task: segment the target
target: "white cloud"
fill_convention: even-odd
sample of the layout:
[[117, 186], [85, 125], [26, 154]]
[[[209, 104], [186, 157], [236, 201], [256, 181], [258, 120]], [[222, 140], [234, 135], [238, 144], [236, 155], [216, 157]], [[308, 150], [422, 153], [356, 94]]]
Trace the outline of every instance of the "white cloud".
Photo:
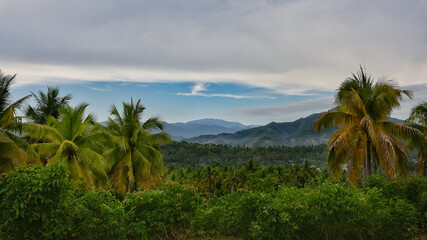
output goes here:
[[297, 113], [304, 113], [311, 112], [309, 113], [325, 111], [332, 108], [334, 100], [332, 96], [324, 98], [295, 102], [275, 107], [258, 107], [242, 109], [236, 112], [237, 115], [252, 116], [278, 116], [293, 115]]
[[219, 97], [234, 98], [239, 99], [246, 98], [250, 98], [249, 96], [239, 95], [230, 94], [212, 93], [206, 93], [208, 90], [205, 83], [196, 83], [192, 88], [191, 93], [177, 93], [177, 95], [190, 96], [195, 96], [214, 97]]
[[111, 87], [104, 88], [90, 87], [89, 87], [91, 90], [101, 92], [110, 92], [112, 91]]

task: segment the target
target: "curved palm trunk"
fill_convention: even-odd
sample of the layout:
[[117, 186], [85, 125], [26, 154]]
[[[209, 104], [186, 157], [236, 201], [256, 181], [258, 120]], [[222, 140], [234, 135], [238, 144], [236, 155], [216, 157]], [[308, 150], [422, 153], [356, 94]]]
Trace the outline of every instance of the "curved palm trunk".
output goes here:
[[130, 181], [128, 176], [126, 176], [126, 181], [127, 179], [126, 186], [125, 193], [128, 193], [129, 189], [129, 185]]

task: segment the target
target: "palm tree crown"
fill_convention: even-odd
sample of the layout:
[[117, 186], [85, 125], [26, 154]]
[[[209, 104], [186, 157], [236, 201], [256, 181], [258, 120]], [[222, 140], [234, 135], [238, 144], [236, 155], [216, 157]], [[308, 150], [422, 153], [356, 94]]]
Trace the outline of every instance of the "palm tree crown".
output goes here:
[[89, 185], [95, 185], [99, 186], [103, 185], [107, 182], [108, 178], [106, 174], [108, 166], [104, 158], [101, 154], [105, 147], [102, 140], [106, 138], [106, 134], [95, 127], [93, 118], [90, 114], [84, 119], [84, 112], [88, 104], [83, 103], [74, 108], [68, 106], [59, 110], [60, 116], [58, 120], [50, 116], [46, 125], [42, 125], [33, 123], [24, 123], [22, 129], [31, 138], [38, 141], [33, 145], [43, 160], [47, 160], [46, 165], [52, 165], [58, 162], [64, 163], [71, 172], [70, 177], [78, 181], [83, 180]]
[[40, 91], [38, 93], [38, 97], [34, 92], [30, 92], [34, 97], [36, 101], [36, 107], [31, 107], [33, 106], [28, 105], [25, 115], [36, 123], [42, 124], [46, 124], [49, 116], [51, 116], [58, 120], [59, 116], [59, 111], [61, 108], [66, 107], [68, 103], [73, 97], [69, 94], [63, 97], [59, 97], [59, 88], [48, 87], [47, 93]]
[[130, 103], [123, 102], [123, 113], [121, 116], [115, 105], [112, 106], [111, 113], [116, 119], [109, 118], [107, 128], [113, 143], [112, 149], [109, 151], [108, 155], [112, 165], [111, 172], [111, 177], [113, 186], [117, 191], [122, 193], [131, 192], [138, 190], [138, 186], [142, 186], [148, 188], [160, 180], [164, 170], [160, 148], [160, 144], [170, 141], [169, 135], [162, 132], [153, 134], [151, 131], [156, 130], [162, 130], [163, 126], [159, 119], [155, 117], [150, 118], [141, 124], [141, 118], [145, 108], [139, 99], [135, 104], [132, 98]]
[[417, 162], [417, 172], [421, 175], [427, 175], [427, 159], [426, 161], [427, 155], [427, 101], [425, 101], [412, 108], [409, 119], [406, 119], [405, 124], [412, 127], [417, 129], [423, 133], [424, 137], [424, 141], [422, 142], [413, 140], [409, 142], [409, 149], [415, 149], [419, 151]]
[[328, 165], [333, 174], [337, 176], [341, 173], [344, 164], [348, 164], [350, 181], [357, 185], [363, 169], [366, 177], [370, 176], [373, 169], [376, 173], [378, 165], [387, 172], [390, 177], [401, 176], [406, 176], [409, 168], [404, 145], [397, 139], [420, 139], [420, 131], [404, 125], [387, 121], [392, 111], [400, 106], [400, 101], [405, 95], [411, 98], [413, 94], [409, 91], [399, 89], [396, 83], [391, 80], [380, 80], [375, 83], [372, 77], [366, 74], [365, 70], [360, 66], [360, 71], [348, 78], [341, 84], [335, 97], [336, 111], [331, 110], [321, 116], [315, 123], [315, 129], [319, 130], [331, 127], [343, 127], [332, 135], [328, 144], [329, 151], [328, 158]]
[[11, 124], [15, 122], [16, 119], [15, 114], [16, 110], [19, 109], [23, 102], [31, 96], [31, 95], [26, 96], [14, 102], [11, 102], [10, 87], [14, 82], [16, 75], [4, 75], [0, 70], [0, 172], [7, 172], [13, 170], [15, 166], [25, 163], [28, 159], [28, 155], [25, 153], [29, 146], [24, 141], [15, 135], [8, 131]]

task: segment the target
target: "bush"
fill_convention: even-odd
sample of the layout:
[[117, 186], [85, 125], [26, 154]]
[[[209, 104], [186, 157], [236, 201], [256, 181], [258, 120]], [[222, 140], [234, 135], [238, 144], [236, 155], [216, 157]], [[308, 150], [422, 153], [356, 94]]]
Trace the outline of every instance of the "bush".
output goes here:
[[73, 239], [118, 239], [116, 240], [133, 238], [140, 239], [144, 238], [145, 227], [143, 222], [128, 222], [128, 217], [121, 203], [112, 196], [109, 192], [97, 190], [88, 191], [88, 192], [81, 197], [76, 198], [73, 202], [72, 212], [70, 212], [72, 219], [72, 227], [71, 235]]
[[67, 227], [66, 217], [67, 213], [65, 204], [68, 192], [71, 186], [68, 180], [68, 171], [63, 164], [59, 164], [49, 167], [44, 167], [37, 165], [29, 167], [25, 169], [18, 169], [5, 175], [0, 184], [0, 207], [2, 210], [0, 218], [0, 237], [3, 239], [56, 239], [64, 237]]
[[[251, 239], [309, 239], [308, 235], [320, 236], [312, 226], [313, 220], [309, 218], [311, 217], [307, 202], [307, 195], [306, 190], [289, 187], [283, 187], [279, 189], [277, 196], [271, 204], [264, 205], [258, 213], [256, 217], [256, 220], [250, 229]], [[305, 238], [300, 237], [305, 235]]]
[[245, 238], [250, 238], [250, 229], [260, 211], [272, 202], [272, 197], [268, 194], [261, 193], [244, 190], [240, 190], [236, 192], [211, 201], [198, 209], [194, 224], [195, 229], [202, 235], [216, 234], [239, 236]]
[[165, 231], [170, 232], [167, 234], [175, 234], [175, 229], [182, 231], [190, 227], [190, 222], [194, 215], [197, 207], [201, 200], [194, 190], [178, 185], [165, 185], [159, 190], [152, 190], [136, 193], [128, 194], [123, 202], [124, 206], [130, 217], [129, 222], [145, 222], [147, 227], [147, 233], [150, 238], [159, 235], [163, 235]]

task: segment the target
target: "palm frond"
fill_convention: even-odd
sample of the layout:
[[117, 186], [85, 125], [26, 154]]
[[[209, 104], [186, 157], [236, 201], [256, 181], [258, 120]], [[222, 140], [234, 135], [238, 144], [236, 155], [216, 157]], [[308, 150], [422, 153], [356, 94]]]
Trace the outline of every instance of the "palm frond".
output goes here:
[[356, 120], [355, 116], [347, 113], [346, 112], [329, 110], [329, 111], [321, 115], [314, 123], [314, 127], [316, 131], [318, 131], [332, 127], [340, 127], [352, 124], [356, 122]]

